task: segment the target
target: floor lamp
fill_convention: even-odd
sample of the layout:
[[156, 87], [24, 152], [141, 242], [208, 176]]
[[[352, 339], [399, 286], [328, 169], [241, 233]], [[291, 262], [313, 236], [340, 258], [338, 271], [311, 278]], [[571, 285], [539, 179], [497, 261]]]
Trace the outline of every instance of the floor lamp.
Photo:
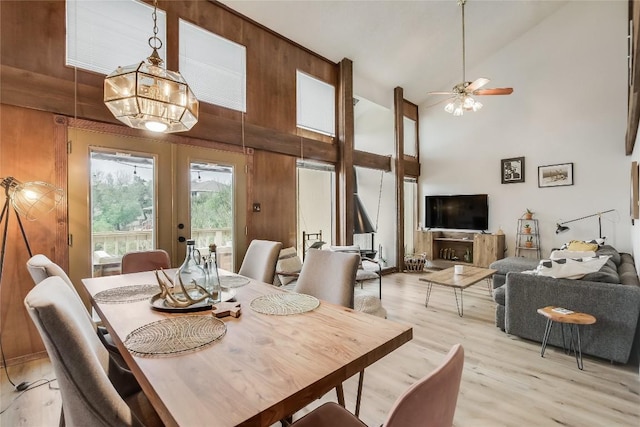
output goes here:
[[[45, 182], [35, 181], [22, 183], [13, 177], [0, 178], [0, 187], [4, 188], [5, 194], [5, 202], [0, 215], [0, 226], [2, 226], [2, 244], [0, 252], [0, 285], [3, 275], [9, 220], [12, 210], [17, 220], [22, 237], [30, 257], [33, 255], [22, 223], [22, 218], [31, 221], [37, 220], [42, 215], [50, 212], [62, 201], [64, 194], [63, 190]], [[30, 384], [25, 382], [17, 386], [18, 391], [25, 390]], [[15, 386], [8, 375], [4, 358], [4, 352], [2, 351], [3, 364], [10, 383]]]
[[616, 211], [613, 209], [609, 209], [611, 210], [604, 211], [589, 215], [574, 219], [558, 223], [557, 224], [556, 234], [558, 234], [569, 230], [570, 228], [564, 225], [573, 222], [597, 216], [598, 217], [599, 231], [599, 238], [603, 238], [602, 234], [602, 230], [601, 215], [607, 213]]

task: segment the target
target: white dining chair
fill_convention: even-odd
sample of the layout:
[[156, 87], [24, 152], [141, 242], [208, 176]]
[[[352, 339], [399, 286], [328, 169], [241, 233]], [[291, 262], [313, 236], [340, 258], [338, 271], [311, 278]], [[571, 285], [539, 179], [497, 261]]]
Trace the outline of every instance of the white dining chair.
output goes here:
[[116, 388], [117, 384], [113, 379], [113, 371], [120, 369], [95, 334], [94, 326], [82, 304], [61, 277], [53, 276], [41, 281], [28, 293], [24, 301], [28, 312], [39, 332], [51, 361], [60, 389], [62, 401], [62, 411], [60, 425], [77, 426], [162, 426], [162, 422], [144, 394], [138, 389], [125, 390]]
[[277, 242], [262, 240], [253, 240], [250, 244], [247, 250], [238, 274], [259, 281], [266, 283], [273, 283], [278, 257], [282, 246], [282, 242]]

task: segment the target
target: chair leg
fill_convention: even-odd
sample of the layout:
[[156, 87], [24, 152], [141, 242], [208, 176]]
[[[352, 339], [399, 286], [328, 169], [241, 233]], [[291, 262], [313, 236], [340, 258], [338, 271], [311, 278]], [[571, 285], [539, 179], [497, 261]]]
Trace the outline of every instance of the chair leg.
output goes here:
[[342, 383], [338, 385], [337, 384], [336, 389], [338, 404], [342, 406], [343, 407], [345, 407], [345, 404], [343, 387]]
[[364, 374], [364, 370], [361, 370], [359, 376], [358, 387], [356, 404], [355, 413], [355, 417], [359, 417], [360, 408], [361, 404], [361, 399], [363, 384]]

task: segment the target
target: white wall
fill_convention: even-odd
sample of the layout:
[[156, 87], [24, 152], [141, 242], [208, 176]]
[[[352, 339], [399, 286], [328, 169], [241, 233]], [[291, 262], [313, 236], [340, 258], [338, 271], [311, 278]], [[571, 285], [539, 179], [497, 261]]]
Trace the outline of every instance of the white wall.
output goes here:
[[[555, 234], [556, 223], [611, 209], [617, 212], [603, 217], [603, 232], [608, 242], [622, 251], [631, 252], [631, 228], [629, 216], [629, 171], [631, 159], [624, 154], [627, 106], [627, 1], [581, 2], [569, 3], [547, 19], [476, 67], [467, 70], [467, 78], [487, 77], [493, 79], [486, 87], [514, 87], [514, 93], [509, 96], [481, 96], [484, 108], [478, 112], [455, 117], [443, 111], [443, 104], [427, 108], [428, 102], [420, 106], [420, 151], [422, 168], [419, 182], [420, 222], [424, 222], [424, 194], [489, 194], [489, 228], [493, 233], [500, 227], [505, 231], [508, 255], [514, 255], [516, 221], [529, 207], [540, 222], [543, 255], [567, 240], [595, 238], [598, 232], [597, 217], [570, 224], [571, 230], [560, 235]], [[573, 162], [575, 186], [538, 188], [537, 166]], [[501, 184], [500, 159], [525, 156], [525, 183]], [[640, 232], [634, 227], [634, 246], [640, 247]]]

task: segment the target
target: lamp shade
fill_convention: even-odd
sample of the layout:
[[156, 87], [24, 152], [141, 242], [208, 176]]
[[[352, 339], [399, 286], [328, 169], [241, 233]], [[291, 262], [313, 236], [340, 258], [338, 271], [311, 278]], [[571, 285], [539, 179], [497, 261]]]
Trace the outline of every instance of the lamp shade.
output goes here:
[[111, 112], [116, 118], [130, 127], [135, 128], [167, 133], [186, 131], [190, 130], [198, 121], [198, 114], [199, 102], [180, 73], [167, 70], [159, 65], [154, 64], [151, 57], [145, 61], [125, 67], [119, 67], [104, 79], [104, 102]]
[[12, 204], [17, 212], [24, 218], [32, 222], [52, 210], [62, 201], [64, 194], [63, 190], [45, 182], [37, 181], [23, 183], [13, 180], [18, 185], [13, 185], [9, 188], [8, 193]]

